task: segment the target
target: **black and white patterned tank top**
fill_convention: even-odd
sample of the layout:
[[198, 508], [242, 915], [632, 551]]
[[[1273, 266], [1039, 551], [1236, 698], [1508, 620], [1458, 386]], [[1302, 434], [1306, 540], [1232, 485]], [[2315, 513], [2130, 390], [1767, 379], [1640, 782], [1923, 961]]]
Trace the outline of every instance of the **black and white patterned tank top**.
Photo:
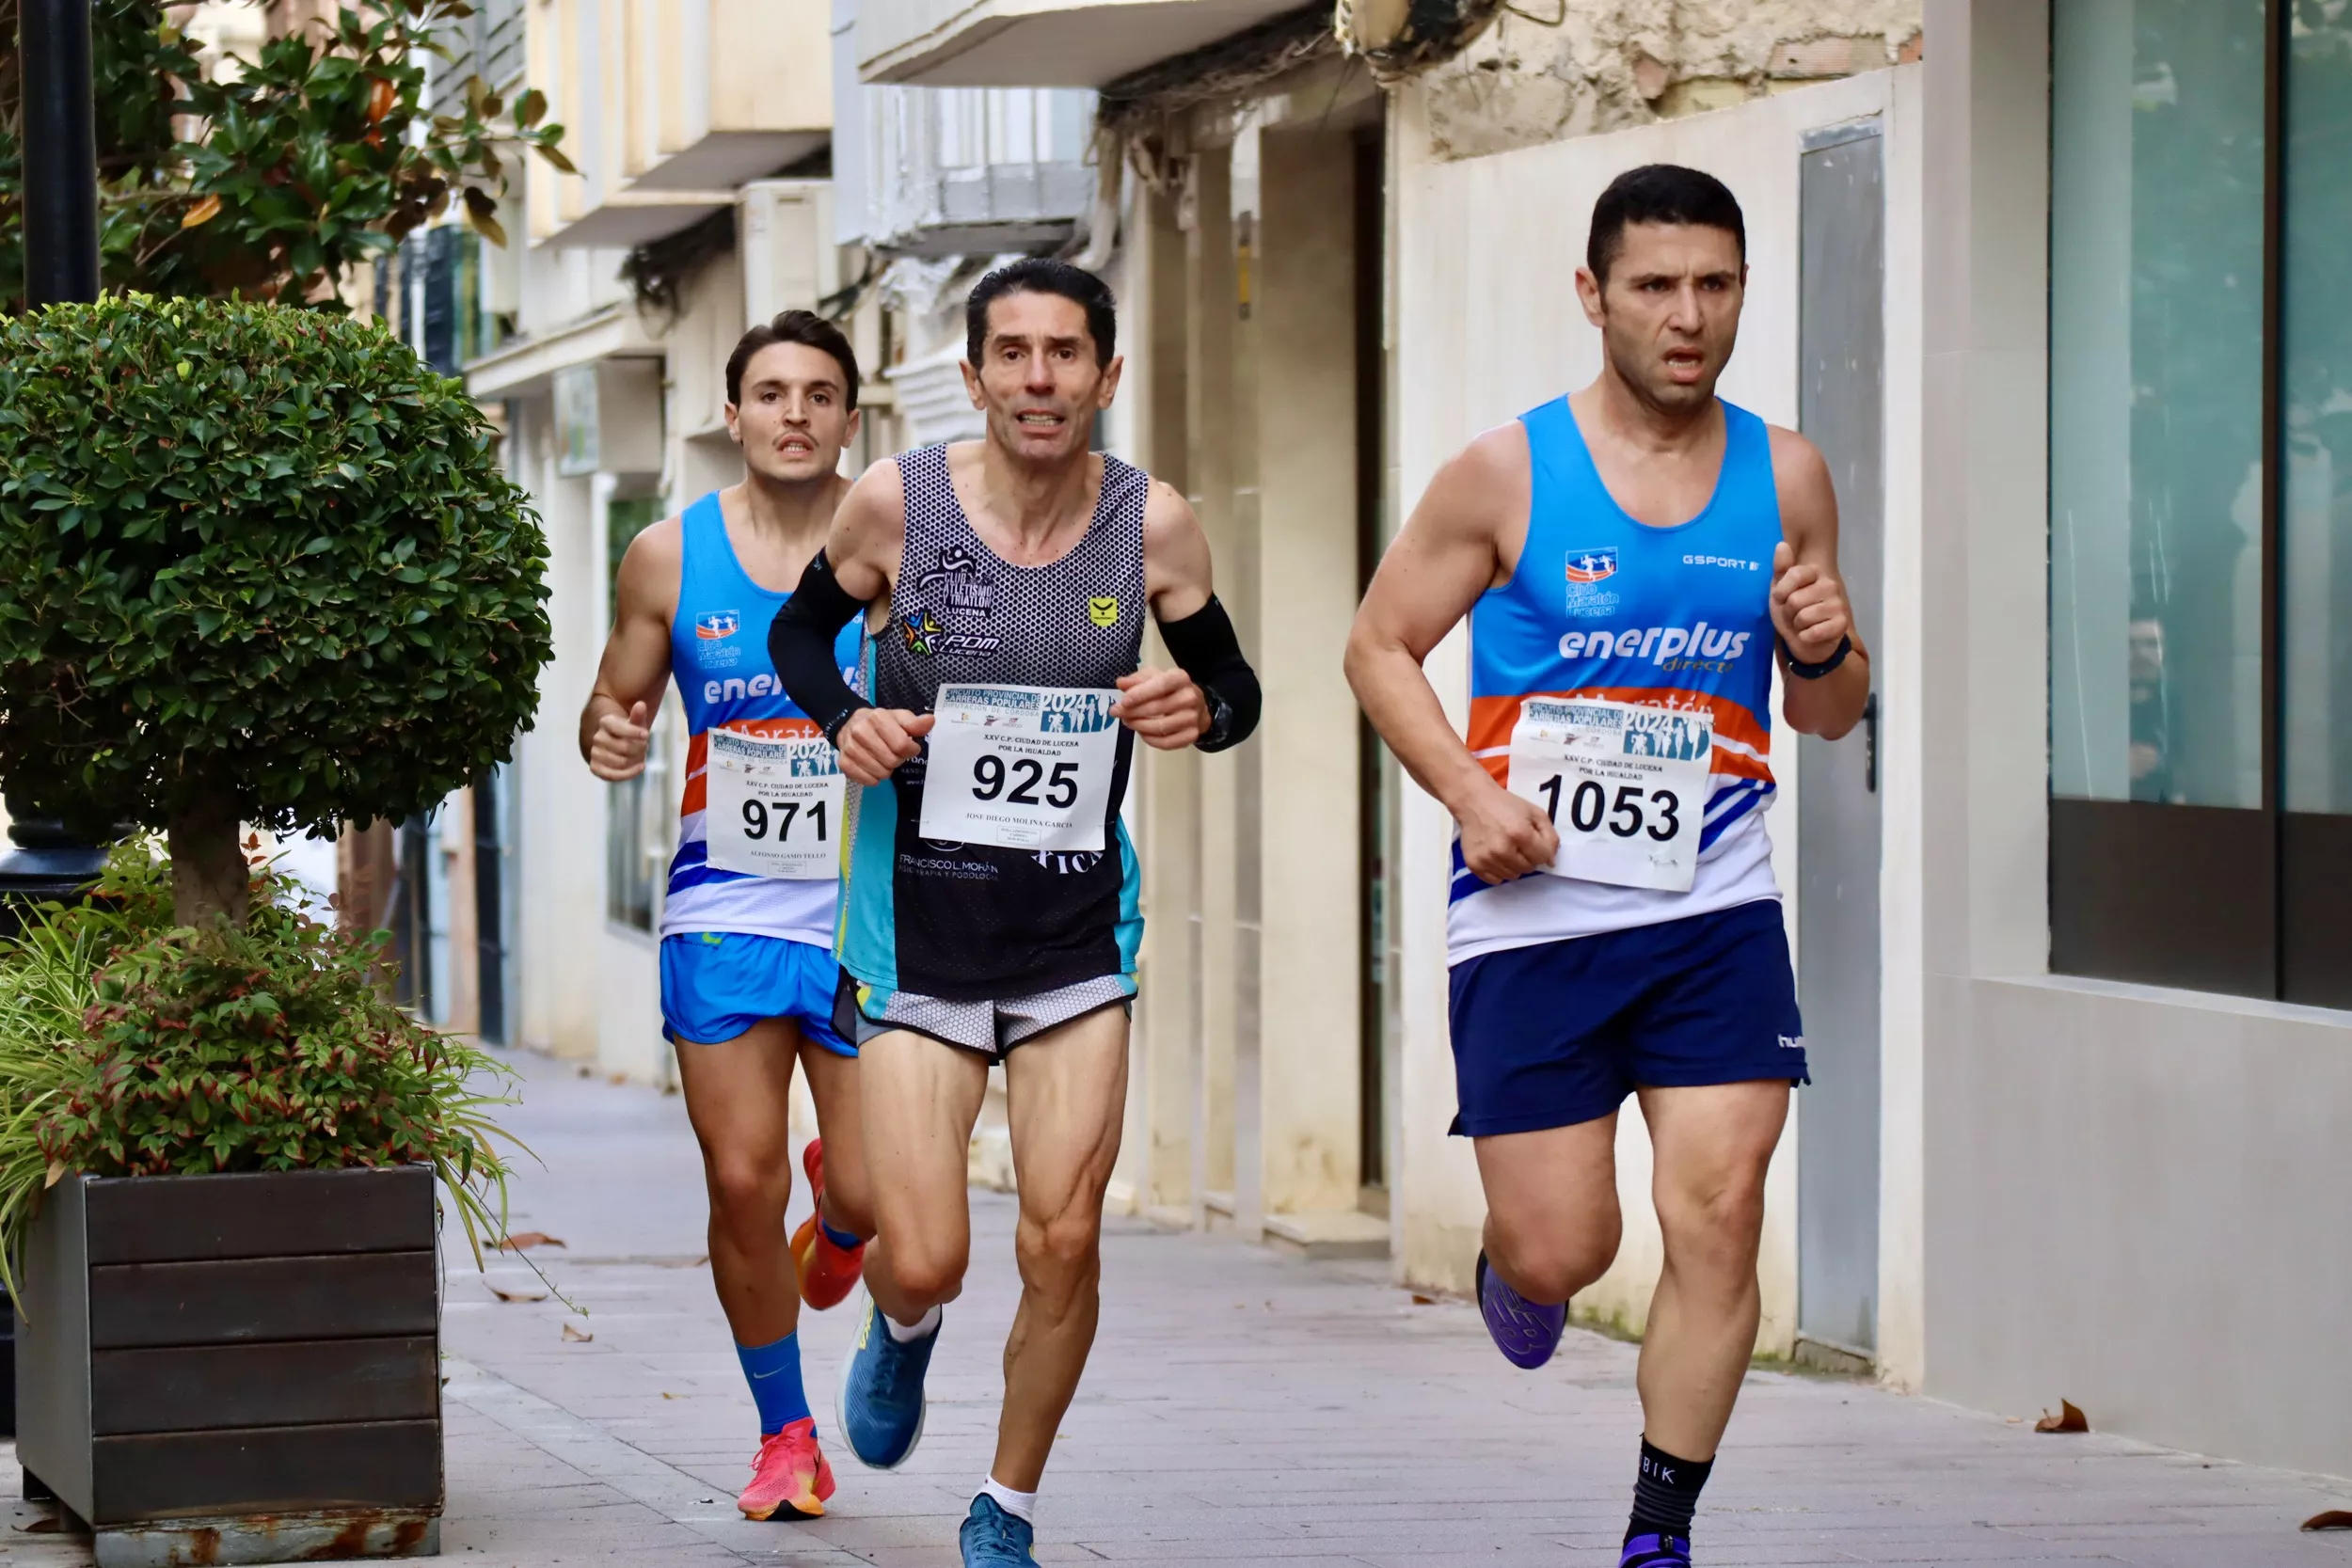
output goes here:
[[[1118, 816], [1132, 762], [1133, 733], [1120, 727], [1101, 852], [1035, 851], [924, 840], [919, 831], [930, 749], [860, 800], [844, 890], [842, 964], [868, 987], [957, 1000], [1004, 1000], [1133, 971], [1141, 930], [1135, 858]], [[873, 638], [872, 691], [881, 707], [932, 712], [943, 683], [1104, 689], [1138, 667], [1146, 603], [1142, 532], [1151, 480], [1144, 472], [1107, 455], [1089, 529], [1075, 546], [1052, 563], [1026, 567], [1003, 562], [974, 531], [952, 484], [945, 448], [924, 448], [898, 458], [906, 501], [905, 537], [887, 629]]]

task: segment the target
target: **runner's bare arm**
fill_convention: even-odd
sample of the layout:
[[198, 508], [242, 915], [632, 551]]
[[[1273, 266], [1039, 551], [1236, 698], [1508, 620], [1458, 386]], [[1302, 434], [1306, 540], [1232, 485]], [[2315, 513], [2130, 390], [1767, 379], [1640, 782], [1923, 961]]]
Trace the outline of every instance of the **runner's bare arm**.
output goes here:
[[1849, 733], [1861, 719], [1871, 683], [1868, 654], [1854, 625], [1837, 562], [1837, 505], [1828, 467], [1814, 444], [1793, 431], [1773, 427], [1771, 432], [1772, 462], [1785, 538], [1775, 554], [1771, 618], [1788, 653], [1809, 664], [1832, 658], [1841, 640], [1851, 638], [1851, 651], [1837, 670], [1817, 679], [1802, 679], [1789, 673], [1783, 655], [1784, 719], [1792, 729], [1835, 741]]
[[836, 581], [850, 597], [865, 605], [887, 598], [892, 589], [905, 537], [905, 499], [901, 472], [895, 458], [873, 463], [852, 485], [834, 513], [825, 550]]
[[580, 725], [580, 752], [596, 777], [616, 783], [638, 776], [644, 767], [652, 716], [657, 712], [670, 675], [670, 623], [675, 611], [682, 567], [682, 525], [673, 517], [644, 531], [629, 545], [617, 576], [613, 627]]
[[1507, 881], [1549, 863], [1558, 849], [1558, 835], [1540, 808], [1505, 791], [1470, 752], [1453, 727], [1422, 665], [1426, 656], [1470, 610], [1479, 595], [1505, 576], [1502, 541], [1525, 520], [1533, 492], [1524, 430], [1514, 424], [1485, 433], [1439, 470], [1381, 563], [1354, 622], [1345, 655], [1345, 673], [1367, 716], [1413, 779], [1448, 808], [1461, 828], [1464, 859], [1473, 872], [1488, 882]]
[[850, 690], [833, 658], [834, 638], [860, 607], [887, 602], [903, 543], [905, 524], [903, 485], [896, 461], [885, 460], [871, 466], [836, 508], [826, 546], [805, 572], [800, 588], [771, 626], [771, 656], [788, 696], [823, 726], [838, 749], [844, 773], [860, 785], [876, 785], [920, 752], [920, 738], [930, 730], [932, 716], [874, 707]]
[[[1207, 606], [1213, 594], [1211, 555], [1205, 535], [1190, 504], [1171, 486], [1154, 480], [1145, 510], [1143, 550], [1147, 598], [1152, 613], [1164, 628], [1195, 616]], [[1197, 680], [1184, 669], [1146, 667], [1120, 679], [1119, 715], [1126, 725], [1154, 749], [1172, 751], [1191, 746], [1208, 732], [1212, 716], [1207, 697]]]

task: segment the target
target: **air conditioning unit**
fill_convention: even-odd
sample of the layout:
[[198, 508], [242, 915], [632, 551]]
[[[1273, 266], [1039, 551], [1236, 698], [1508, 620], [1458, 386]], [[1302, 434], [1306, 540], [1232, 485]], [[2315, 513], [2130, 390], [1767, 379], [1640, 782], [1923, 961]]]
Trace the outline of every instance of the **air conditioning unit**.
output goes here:
[[834, 230], [832, 182], [817, 180], [770, 180], [752, 182], [742, 187], [739, 215], [739, 239], [744, 291], [744, 319], [747, 324], [764, 323], [788, 309], [813, 309], [842, 287]]

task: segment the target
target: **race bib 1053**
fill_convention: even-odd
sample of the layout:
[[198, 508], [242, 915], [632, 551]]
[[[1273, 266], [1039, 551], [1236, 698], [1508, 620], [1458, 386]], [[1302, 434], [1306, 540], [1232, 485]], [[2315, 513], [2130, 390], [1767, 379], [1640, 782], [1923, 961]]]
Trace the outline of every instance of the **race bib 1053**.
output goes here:
[[1103, 851], [1111, 784], [1117, 762], [1120, 721], [1111, 707], [1120, 693], [1108, 689], [1057, 689], [992, 685], [942, 685], [936, 695], [919, 829], [925, 839], [1030, 850]]
[[1546, 810], [1560, 837], [1560, 851], [1547, 871], [1554, 875], [1617, 885], [1682, 893], [1692, 887], [1708, 796], [1712, 747], [1712, 721], [1708, 714], [1597, 700], [1531, 699], [1524, 702], [1510, 742], [1508, 789]]
[[845, 784], [834, 747], [819, 735], [771, 737], [716, 729], [708, 734], [706, 821], [708, 864], [716, 869], [780, 879], [832, 880], [840, 875]]

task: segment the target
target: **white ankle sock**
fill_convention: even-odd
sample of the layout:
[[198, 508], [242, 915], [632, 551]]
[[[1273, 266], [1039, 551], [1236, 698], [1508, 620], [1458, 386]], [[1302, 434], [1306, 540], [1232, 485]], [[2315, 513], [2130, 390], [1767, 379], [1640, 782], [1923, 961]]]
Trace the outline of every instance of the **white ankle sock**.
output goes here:
[[977, 1495], [991, 1497], [1008, 1513], [1033, 1525], [1037, 1494], [1033, 1492], [1017, 1492], [995, 1481], [992, 1475], [984, 1482]]
[[942, 1320], [941, 1307], [934, 1306], [926, 1312], [918, 1322], [911, 1325], [902, 1325], [884, 1313], [882, 1316], [891, 1338], [898, 1343], [910, 1343], [929, 1337], [936, 1331]]

